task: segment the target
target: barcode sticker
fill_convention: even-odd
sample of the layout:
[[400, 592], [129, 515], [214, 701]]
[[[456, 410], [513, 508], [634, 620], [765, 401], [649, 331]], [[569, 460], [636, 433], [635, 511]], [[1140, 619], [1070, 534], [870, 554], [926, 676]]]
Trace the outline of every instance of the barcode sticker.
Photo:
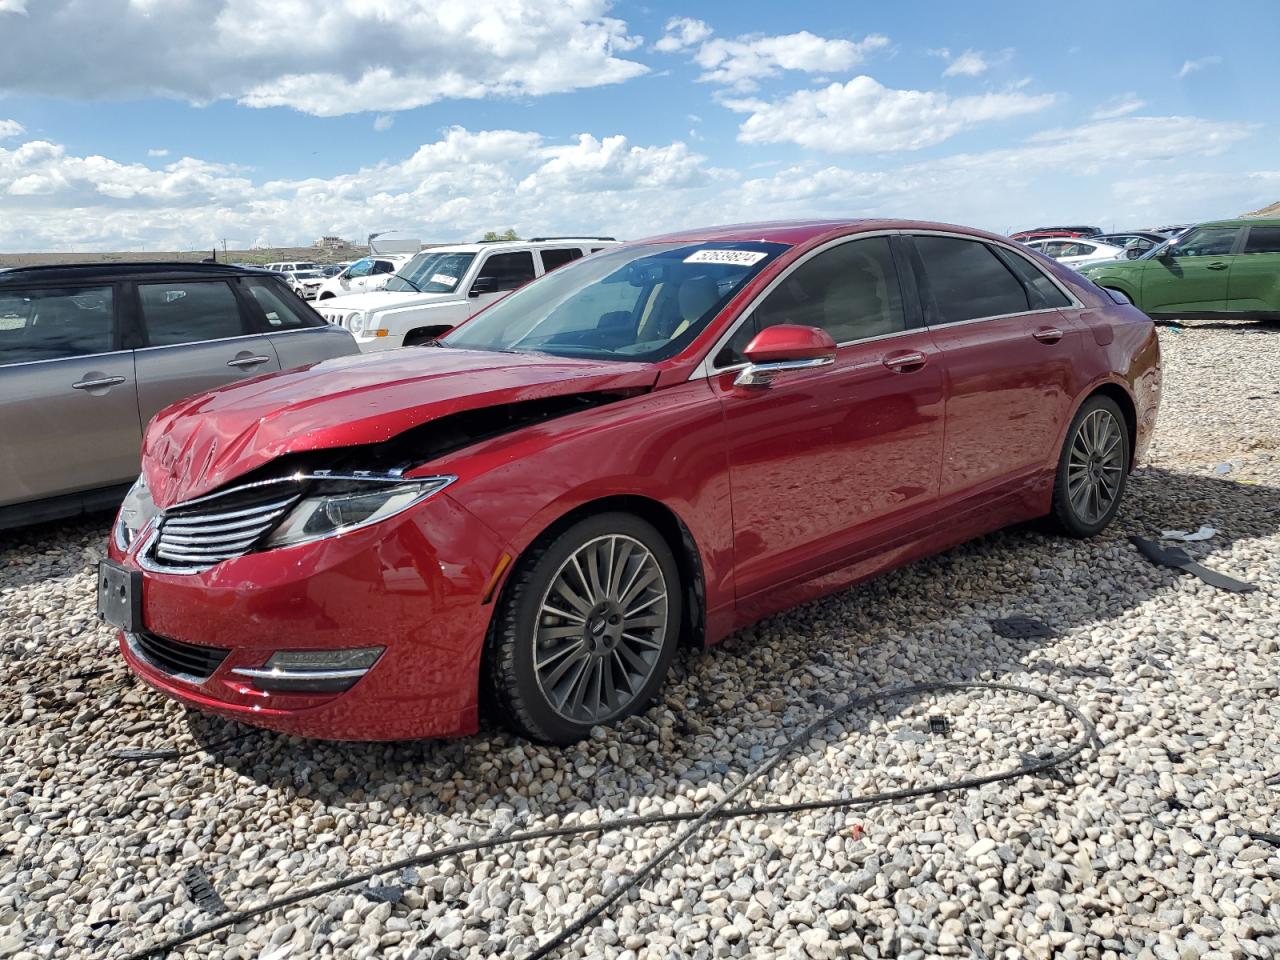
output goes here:
[[433, 274], [430, 281], [432, 283], [439, 283], [448, 286], [453, 286], [458, 282], [456, 277], [442, 274]]
[[765, 252], [725, 249], [701, 249], [685, 258], [684, 263], [714, 263], [750, 266], [755, 264], [767, 256]]

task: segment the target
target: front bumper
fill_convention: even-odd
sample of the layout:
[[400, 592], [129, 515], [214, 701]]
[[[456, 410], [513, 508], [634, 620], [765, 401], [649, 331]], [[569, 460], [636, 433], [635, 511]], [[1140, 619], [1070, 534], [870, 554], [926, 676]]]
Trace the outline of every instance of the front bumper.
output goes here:
[[[226, 654], [208, 676], [191, 676], [147, 654], [147, 647], [121, 634], [120, 652], [132, 670], [151, 687], [198, 710], [302, 736], [340, 740], [391, 740], [467, 735], [477, 729], [479, 661], [492, 607], [482, 600], [504, 550], [487, 528], [444, 493], [398, 516], [337, 537], [238, 557], [196, 574], [156, 573], [139, 563], [137, 541], [126, 553], [111, 544], [110, 557], [143, 572], [143, 626], [150, 635]], [[366, 648], [386, 648], [370, 670], [343, 693], [264, 691], [244, 671], [261, 670], [275, 651]]]

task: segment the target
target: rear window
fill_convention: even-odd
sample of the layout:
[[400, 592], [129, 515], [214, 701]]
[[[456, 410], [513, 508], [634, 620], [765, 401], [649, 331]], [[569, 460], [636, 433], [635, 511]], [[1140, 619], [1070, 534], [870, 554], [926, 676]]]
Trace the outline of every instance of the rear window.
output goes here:
[[1254, 226], [1250, 228], [1243, 253], [1247, 254], [1258, 253], [1280, 253], [1280, 226]]
[[933, 302], [932, 323], [955, 323], [974, 319], [1020, 313], [1029, 310], [1029, 299], [1023, 285], [987, 245], [979, 241], [948, 237], [916, 236], [914, 240]]
[[240, 336], [246, 333], [237, 300], [229, 285], [222, 280], [138, 284], [138, 290], [149, 343], [153, 346], [174, 345]]
[[112, 286], [87, 288], [55, 288], [0, 292], [0, 365], [74, 357], [110, 352], [114, 343], [114, 315]]

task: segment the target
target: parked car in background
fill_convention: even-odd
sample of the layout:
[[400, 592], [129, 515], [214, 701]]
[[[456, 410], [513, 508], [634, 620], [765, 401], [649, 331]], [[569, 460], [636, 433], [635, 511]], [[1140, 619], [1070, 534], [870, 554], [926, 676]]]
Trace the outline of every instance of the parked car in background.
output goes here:
[[0, 436], [4, 437], [0, 469], [0, 529], [117, 504], [137, 472], [142, 429], [156, 411], [186, 396], [251, 377], [357, 352], [351, 336], [326, 324], [276, 276], [223, 264], [171, 263], [107, 263], [17, 268], [0, 273]]
[[321, 265], [318, 269], [321, 274], [326, 278], [336, 276], [352, 264], [349, 262], [343, 262], [341, 263]]
[[1126, 254], [1125, 248], [1099, 242], [1094, 239], [1061, 238], [1027, 241], [1025, 245], [1067, 265], [1076, 266], [1093, 261], [1123, 259]]
[[1168, 238], [1158, 233], [1145, 231], [1135, 231], [1104, 234], [1089, 238], [1093, 242], [1103, 243], [1124, 248], [1126, 259], [1135, 259], [1154, 247], [1164, 243]]
[[274, 262], [266, 264], [261, 268], [272, 272], [289, 273], [297, 271], [318, 269], [319, 264], [312, 262]]
[[1170, 238], [1179, 236], [1192, 226], [1191, 224], [1180, 224], [1176, 225], [1170, 225], [1154, 228], [1151, 232]]
[[618, 243], [612, 238], [539, 238], [526, 241], [499, 241], [435, 247], [420, 252], [378, 291], [323, 301], [317, 308], [325, 319], [351, 331], [364, 352], [428, 342], [526, 283], [565, 264]]
[[317, 289], [315, 299], [322, 300], [381, 289], [396, 272], [413, 257], [409, 254], [389, 254], [362, 258], [352, 263], [324, 281]]
[[1228, 315], [1266, 319], [1280, 319], [1280, 221], [1273, 219], [1235, 219], [1200, 224], [1137, 259], [1086, 267], [1081, 271], [1099, 286], [1121, 292], [1149, 315], [1160, 318], [1190, 318]]
[[304, 300], [314, 300], [327, 277], [318, 269], [313, 270], [301, 270], [289, 272], [284, 274], [291, 289]]
[[1066, 237], [1091, 237], [1102, 233], [1100, 228], [1092, 226], [1051, 226], [1030, 229], [1008, 235], [1010, 239], [1021, 242], [1032, 240]]
[[747, 224], [683, 232], [605, 249], [542, 276], [446, 334], [437, 347], [344, 358], [194, 398], [159, 417], [148, 428], [142, 478], [122, 509], [100, 572], [102, 616], [119, 629], [123, 659], [152, 687], [197, 709], [306, 736], [360, 740], [432, 737], [475, 732], [481, 695], [522, 735], [563, 744], [645, 708], [658, 691], [679, 644], [710, 645], [756, 619], [1003, 526], [1045, 516], [1069, 536], [1093, 536], [1109, 525], [1152, 434], [1160, 393], [1159, 345], [1151, 319], [1057, 264], [999, 236], [942, 224], [892, 220]]

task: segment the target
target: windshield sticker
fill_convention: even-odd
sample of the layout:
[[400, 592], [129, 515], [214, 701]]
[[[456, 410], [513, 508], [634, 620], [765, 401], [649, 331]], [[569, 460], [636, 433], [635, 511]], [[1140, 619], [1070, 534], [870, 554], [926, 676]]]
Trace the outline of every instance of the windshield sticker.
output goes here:
[[451, 287], [457, 284], [457, 278], [455, 277], [443, 274], [433, 274], [429, 281], [432, 283], [437, 283]]
[[713, 263], [752, 266], [769, 255], [765, 252], [725, 249], [705, 249], [697, 251], [684, 259], [684, 263]]

